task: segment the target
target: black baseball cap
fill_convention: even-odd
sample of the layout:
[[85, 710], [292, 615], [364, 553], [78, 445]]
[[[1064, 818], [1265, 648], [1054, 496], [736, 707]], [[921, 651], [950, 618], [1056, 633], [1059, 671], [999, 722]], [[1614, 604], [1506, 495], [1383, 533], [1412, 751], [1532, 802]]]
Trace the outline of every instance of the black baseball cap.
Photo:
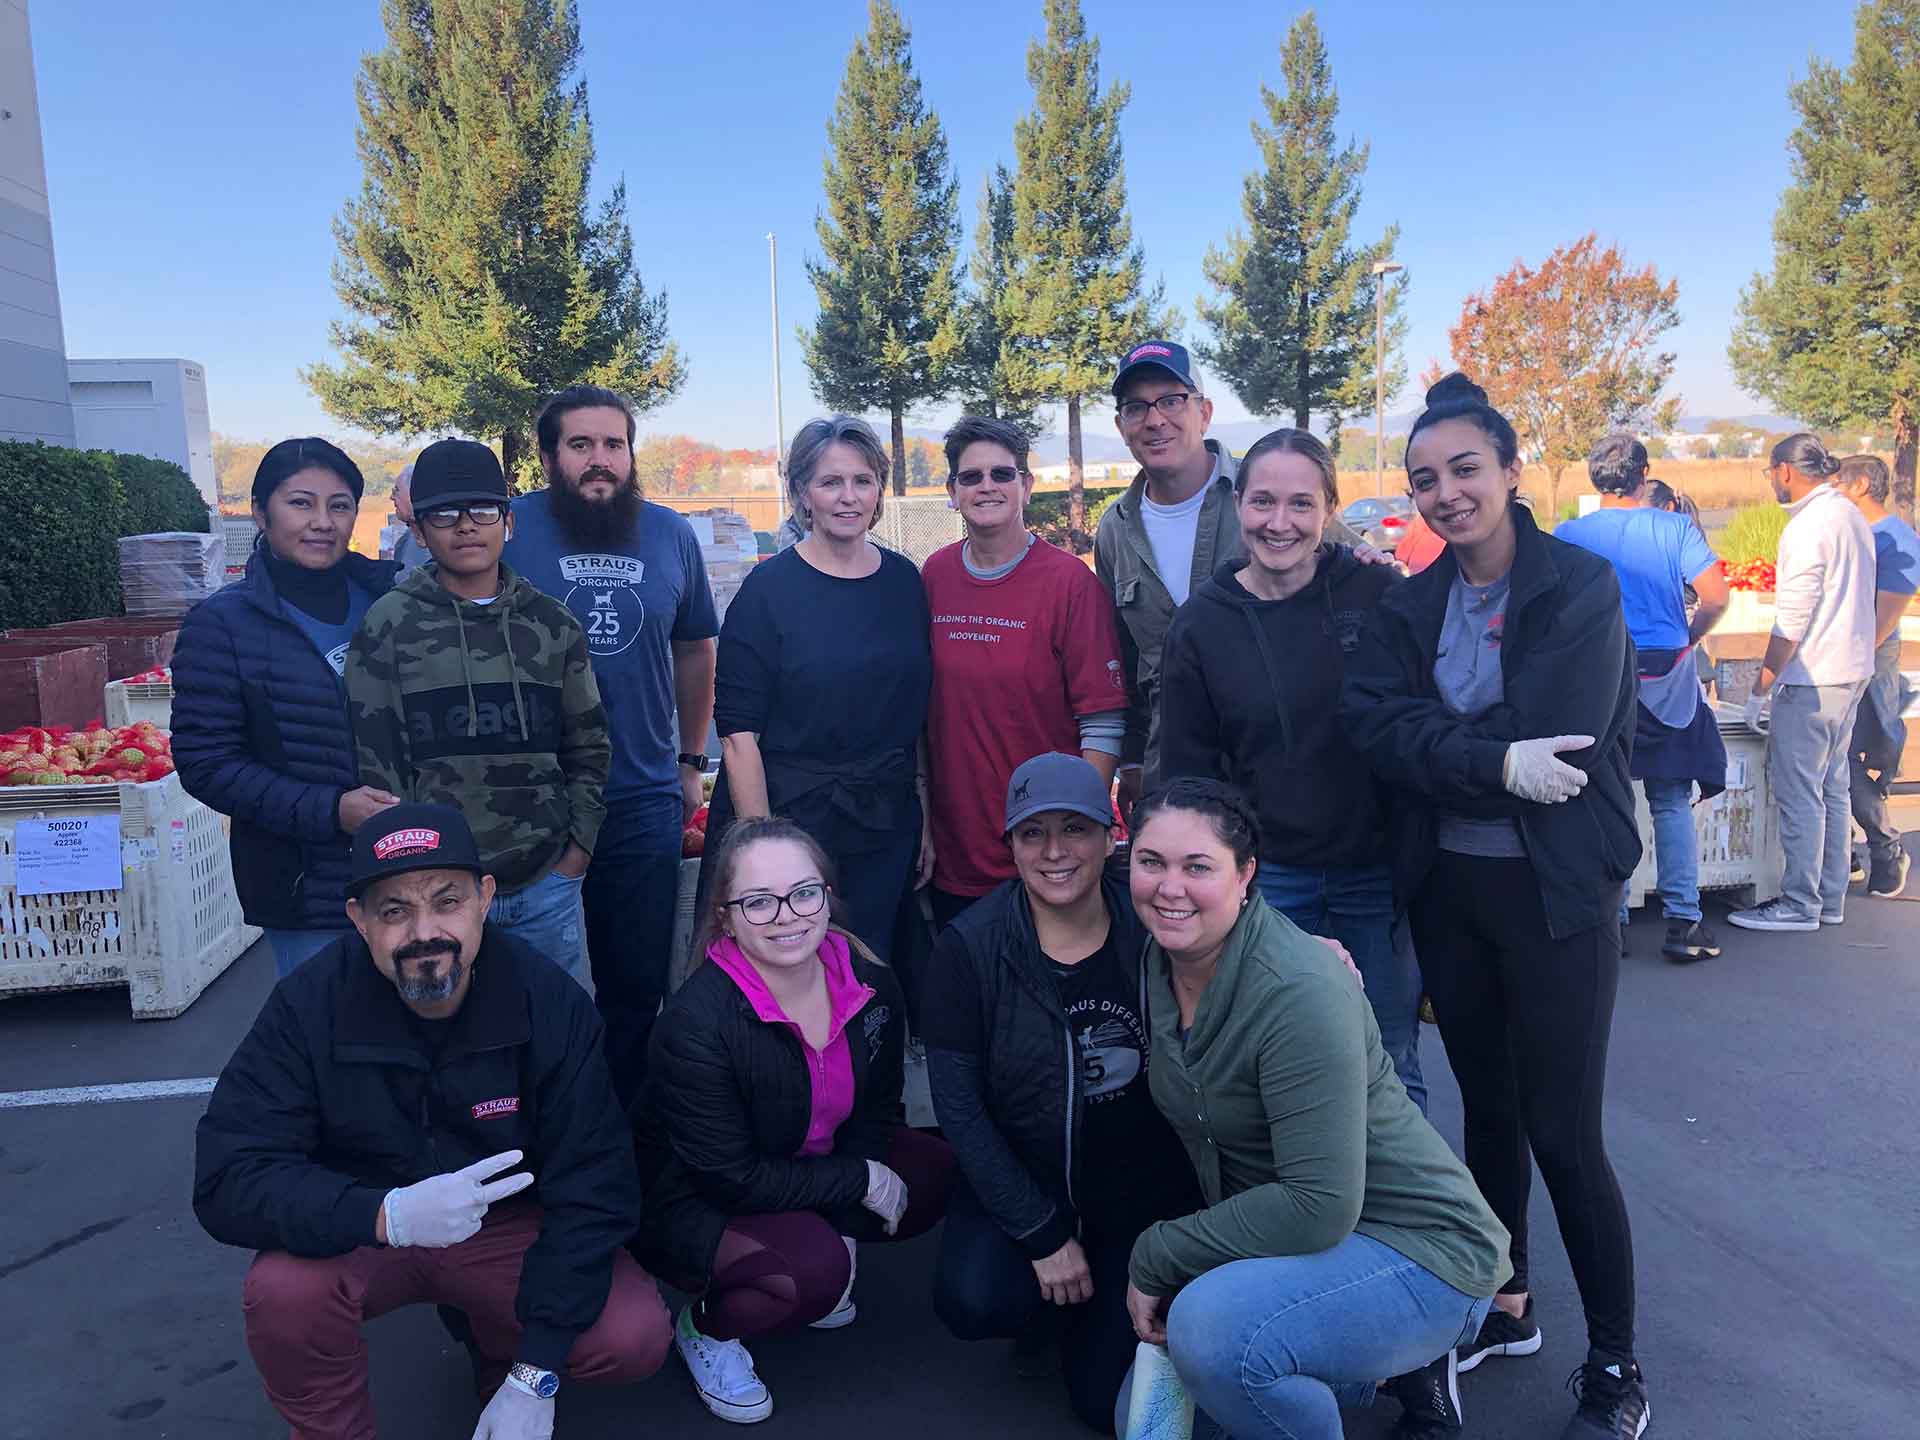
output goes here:
[[347, 893], [357, 899], [379, 879], [422, 870], [461, 869], [480, 875], [483, 869], [472, 832], [459, 809], [426, 803], [402, 803], [380, 812], [364, 823], [353, 838], [351, 877]]
[[487, 502], [508, 503], [511, 497], [499, 460], [488, 446], [472, 440], [444, 439], [427, 446], [416, 459], [410, 484], [411, 502], [417, 515], [442, 506]]
[[1191, 360], [1187, 348], [1175, 342], [1159, 339], [1149, 339], [1132, 347], [1124, 356], [1112, 384], [1112, 393], [1118, 396], [1129, 377], [1141, 368], [1153, 367], [1166, 371], [1196, 392], [1201, 388], [1193, 378]]
[[1016, 769], [1009, 781], [1003, 834], [1034, 814], [1052, 811], [1068, 811], [1080, 814], [1109, 829], [1114, 819], [1110, 792], [1091, 763], [1078, 756], [1051, 751], [1029, 759]]

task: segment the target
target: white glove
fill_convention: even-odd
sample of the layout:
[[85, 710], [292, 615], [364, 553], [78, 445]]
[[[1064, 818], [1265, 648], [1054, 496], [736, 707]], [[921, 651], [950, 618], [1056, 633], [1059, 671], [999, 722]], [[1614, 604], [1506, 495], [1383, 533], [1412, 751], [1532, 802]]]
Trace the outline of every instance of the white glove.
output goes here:
[[524, 1171], [484, 1184], [484, 1177], [518, 1164], [524, 1156], [521, 1150], [510, 1150], [450, 1173], [435, 1176], [411, 1186], [389, 1191], [383, 1203], [387, 1244], [392, 1247], [447, 1248], [476, 1234], [491, 1203], [522, 1191], [534, 1182], [532, 1174]]
[[1743, 718], [1746, 725], [1757, 733], [1764, 734], [1770, 732], [1770, 716], [1771, 692], [1763, 694], [1750, 693], [1743, 710]]
[[896, 1234], [898, 1223], [908, 1206], [908, 1193], [906, 1185], [898, 1174], [880, 1162], [867, 1160], [869, 1182], [862, 1205], [882, 1219], [887, 1235]]
[[1522, 799], [1542, 803], [1561, 803], [1578, 793], [1587, 782], [1587, 773], [1556, 758], [1560, 752], [1587, 748], [1595, 743], [1592, 736], [1562, 735], [1515, 742], [1507, 747], [1503, 765], [1503, 785], [1506, 790]]
[[510, 1383], [502, 1383], [482, 1412], [473, 1435], [473, 1440], [551, 1440], [554, 1429], [555, 1400], [536, 1397]]

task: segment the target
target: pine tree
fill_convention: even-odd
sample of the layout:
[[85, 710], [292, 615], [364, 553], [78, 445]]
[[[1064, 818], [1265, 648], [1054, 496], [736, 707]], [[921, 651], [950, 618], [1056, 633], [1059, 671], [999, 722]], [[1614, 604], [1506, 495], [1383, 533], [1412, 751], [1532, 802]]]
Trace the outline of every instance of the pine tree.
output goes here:
[[309, 366], [301, 376], [332, 416], [377, 433], [453, 431], [498, 438], [507, 473], [525, 482], [536, 472], [528, 436], [540, 403], [557, 389], [580, 381], [608, 386], [643, 411], [670, 399], [684, 379], [684, 367], [667, 334], [665, 296], [648, 294], [635, 272], [622, 183], [591, 217], [587, 200], [593, 151], [585, 85], [571, 80], [581, 49], [572, 0], [382, 0], [388, 46], [365, 58], [357, 85], [363, 188], [336, 221], [335, 289], [354, 317], [330, 327], [341, 363]]
[[979, 203], [979, 215], [970, 267], [973, 289], [966, 302], [963, 320], [963, 347], [957, 367], [956, 389], [963, 412], [1008, 420], [1035, 438], [1042, 432], [1037, 407], [1015, 395], [1003, 368], [1002, 347], [1006, 337], [999, 317], [1013, 263], [1014, 223], [1013, 180], [1005, 165], [996, 165], [994, 175], [983, 183]]
[[825, 164], [825, 210], [815, 221], [824, 259], [806, 263], [820, 306], [813, 330], [800, 333], [815, 392], [824, 405], [851, 412], [885, 409], [890, 415], [894, 493], [904, 494], [906, 483], [904, 417], [913, 405], [948, 394], [951, 366], [960, 348], [957, 187], [950, 170], [946, 140], [937, 115], [925, 108], [910, 54], [910, 33], [890, 0], [870, 0], [870, 28], [850, 52], [834, 115], [826, 127], [831, 150]]
[[[1391, 259], [1399, 230], [1391, 226], [1379, 241], [1356, 248], [1350, 236], [1370, 147], [1338, 146], [1335, 128], [1339, 105], [1323, 40], [1311, 10], [1294, 21], [1282, 49], [1283, 91], [1260, 87], [1269, 125], [1251, 125], [1265, 168], [1245, 178], [1242, 205], [1247, 227], [1205, 256], [1204, 272], [1219, 294], [1216, 301], [1197, 300], [1198, 315], [1214, 331], [1213, 343], [1197, 346], [1202, 359], [1225, 379], [1248, 409], [1258, 417], [1291, 414], [1293, 426], [1304, 429], [1317, 412], [1335, 438], [1345, 417], [1369, 409], [1374, 394], [1375, 288], [1386, 278], [1373, 275], [1373, 264]], [[1405, 383], [1405, 366], [1397, 353], [1407, 326], [1400, 309], [1406, 279], [1404, 272], [1385, 289], [1386, 395]]]
[[1001, 301], [1002, 370], [1014, 395], [1024, 404], [1065, 402], [1068, 421], [1070, 525], [1083, 532], [1086, 516], [1081, 419], [1082, 401], [1106, 394], [1120, 352], [1142, 337], [1173, 332], [1179, 317], [1161, 312], [1162, 286], [1143, 292], [1144, 255], [1132, 238], [1118, 120], [1130, 96], [1125, 83], [1099, 93], [1098, 41], [1087, 36], [1078, 0], [1045, 0], [1046, 38], [1028, 48], [1028, 75], [1035, 91], [1035, 110], [1015, 124], [1017, 170], [1014, 188], [1014, 267]]
[[1873, 0], [1858, 7], [1853, 64], [1845, 70], [1817, 61], [1790, 94], [1801, 121], [1789, 139], [1793, 178], [1774, 217], [1774, 271], [1754, 279], [1741, 296], [1739, 319], [1727, 353], [1741, 387], [1817, 427], [1893, 431], [1896, 502], [1911, 517], [1914, 511], [1916, 458], [1920, 451], [1920, 125], [1920, 0]]

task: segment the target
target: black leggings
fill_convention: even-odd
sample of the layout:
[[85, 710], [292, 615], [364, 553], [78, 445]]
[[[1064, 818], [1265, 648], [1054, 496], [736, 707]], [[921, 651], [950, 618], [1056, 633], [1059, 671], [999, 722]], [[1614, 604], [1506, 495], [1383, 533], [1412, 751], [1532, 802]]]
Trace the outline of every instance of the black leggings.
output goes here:
[[1629, 1217], [1604, 1144], [1602, 1109], [1609, 1039], [1618, 982], [1621, 939], [1611, 900], [1605, 924], [1556, 940], [1550, 936], [1531, 861], [1464, 856], [1442, 851], [1410, 913], [1425, 983], [1464, 1102], [1465, 1161], [1493, 1211], [1511, 1233], [1514, 1276], [1504, 1293], [1528, 1290], [1527, 1206], [1532, 1183], [1529, 1145], [1547, 1186], [1585, 1310], [1591, 1347], [1623, 1359], [1633, 1356], [1635, 1288]]
[[956, 1179], [943, 1231], [934, 1284], [934, 1312], [957, 1338], [968, 1341], [1018, 1336], [1046, 1312], [1059, 1323], [1063, 1376], [1074, 1413], [1086, 1425], [1105, 1434], [1113, 1434], [1116, 1400], [1136, 1350], [1136, 1337], [1124, 1302], [1133, 1239], [1082, 1239], [1094, 1289], [1090, 1301], [1057, 1308], [1043, 1300], [1031, 1261], [987, 1213], [966, 1182]]

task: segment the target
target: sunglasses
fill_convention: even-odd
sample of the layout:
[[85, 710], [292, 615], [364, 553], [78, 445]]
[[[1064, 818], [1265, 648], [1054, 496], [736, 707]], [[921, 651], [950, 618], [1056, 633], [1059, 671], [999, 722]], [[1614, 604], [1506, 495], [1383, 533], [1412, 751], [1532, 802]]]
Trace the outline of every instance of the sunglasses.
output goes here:
[[1015, 483], [1022, 473], [1018, 468], [1010, 466], [995, 466], [987, 470], [973, 469], [956, 472], [951, 477], [954, 483], [963, 488], [976, 487], [988, 479], [999, 485], [1009, 485]]

